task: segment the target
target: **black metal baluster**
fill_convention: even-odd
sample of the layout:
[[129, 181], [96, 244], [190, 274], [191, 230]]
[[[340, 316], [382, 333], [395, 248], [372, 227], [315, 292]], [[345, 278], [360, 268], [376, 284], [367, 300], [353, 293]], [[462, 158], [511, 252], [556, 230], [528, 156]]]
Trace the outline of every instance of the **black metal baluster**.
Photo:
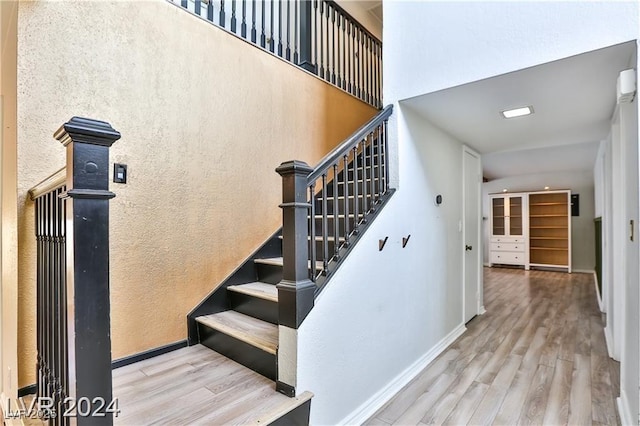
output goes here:
[[241, 36], [246, 39], [247, 34], [246, 15], [246, 0], [242, 0], [242, 13], [241, 32]]
[[294, 31], [294, 47], [293, 62], [297, 64], [299, 56], [298, 55], [298, 1], [300, 0], [293, 0], [294, 2], [294, 23], [293, 27]]
[[343, 186], [344, 206], [343, 210], [344, 214], [344, 232], [345, 246], [348, 246], [350, 228], [349, 225], [349, 183], [348, 185], [349, 180], [348, 157], [348, 153], [343, 156], [343, 176], [344, 174], [343, 182]]
[[368, 135], [361, 141], [362, 145], [362, 149], [361, 153], [362, 157], [362, 167], [361, 171], [362, 181], [362, 189], [363, 203], [362, 214], [363, 222], [366, 222], [366, 215], [369, 209], [368, 206], [368, 199], [367, 190], [368, 190], [366, 182], [366, 175], [367, 161], [366, 150]]
[[382, 62], [383, 48], [381, 43], [378, 43], [378, 56], [377, 60], [378, 78], [378, 106], [382, 108], [383, 102], [382, 98], [383, 94], [383, 90], [382, 86], [383, 82], [382, 70]]
[[46, 279], [47, 329], [46, 333], [47, 337], [47, 347], [46, 358], [48, 378], [47, 379], [47, 397], [52, 397], [53, 377], [53, 324], [52, 281], [52, 257], [53, 253], [52, 246], [52, 223], [51, 219], [52, 213], [52, 194], [48, 193], [46, 196], [47, 253], [46, 261], [47, 265], [46, 272]]
[[236, 31], [237, 20], [236, 15], [236, 1], [238, 0], [232, 0], [232, 12], [230, 26], [231, 30], [235, 35]]
[[375, 211], [376, 194], [375, 190], [374, 167], [375, 154], [374, 149], [375, 138], [375, 134], [372, 132], [369, 137], [370, 143], [369, 147], [370, 153], [369, 157], [370, 159], [369, 171], [370, 189], [370, 195], [371, 199], [370, 208], [371, 211]]
[[343, 82], [342, 86], [343, 90], [346, 90], [347, 84], [347, 40], [346, 42], [347, 33], [346, 35], [347, 20], [346, 16], [342, 16], [343, 24], [342, 29], [343, 27], [342, 38], [342, 50], [343, 56], [342, 60], [343, 68]]
[[333, 169], [333, 208], [334, 230], [334, 257], [337, 261], [339, 250], [339, 210], [338, 181], [338, 164], [334, 164]]
[[347, 46], [348, 54], [347, 52], [348, 63], [347, 72], [348, 80], [347, 91], [352, 94], [352, 63], [353, 49], [352, 36], [351, 38], [352, 30], [351, 32], [352, 25], [351, 21], [347, 21]]
[[[328, 272], [328, 225], [327, 202], [328, 195], [327, 188], [327, 173], [323, 173], [322, 176], [322, 246], [323, 250], [322, 255], [322, 262], [323, 266], [322, 273], [327, 276]], [[314, 263], [310, 267], [315, 268]], [[311, 237], [314, 239], [314, 236]]]
[[353, 150], [353, 177], [352, 175], [353, 183], [354, 205], [354, 233], [358, 234], [358, 227], [359, 205], [359, 200], [358, 181], [357, 177], [358, 171], [358, 145], [357, 143]]
[[194, 0], [194, 13], [199, 16], [200, 16], [201, 12], [201, 0]]
[[378, 106], [377, 93], [378, 76], [377, 73], [377, 42], [372, 39], [371, 44], [372, 51], [371, 55], [372, 59], [372, 104], [376, 107]]
[[[323, 50], [324, 38], [323, 30], [324, 10], [324, 0], [319, 0], [320, 2], [319, 13], [320, 11], [320, 31], [318, 35], [320, 42], [320, 63], [319, 74], [320, 78], [324, 78], [324, 54]], [[316, 59], [316, 64], [318, 63]]]
[[42, 351], [43, 347], [42, 340], [43, 335], [42, 324], [43, 320], [42, 315], [43, 310], [42, 305], [42, 271], [43, 267], [42, 262], [42, 248], [41, 225], [41, 220], [42, 216], [41, 211], [41, 198], [37, 198], [35, 201], [35, 221], [37, 248], [37, 279], [36, 294], [37, 310], [36, 314], [37, 318], [37, 370], [37, 396], [43, 396], [43, 377], [42, 373], [43, 369], [42, 360]]
[[387, 126], [388, 120], [385, 120], [383, 129], [384, 153], [384, 158], [383, 156], [384, 164], [383, 168], [385, 177], [385, 193], [389, 187], [389, 181], [388, 158], [388, 128]]
[[310, 213], [310, 237], [309, 241], [310, 247], [309, 254], [310, 252], [310, 272], [311, 279], [314, 283], [316, 280], [316, 272], [315, 267], [317, 255], [316, 250], [316, 244], [315, 240], [316, 232], [316, 208], [315, 185], [315, 181], [309, 185]]
[[[287, 0], [287, 7], [286, 20], [287, 24], [286, 29], [286, 44], [285, 57], [287, 60], [291, 60], [290, 38], [290, 22], [291, 18], [290, 13], [290, 0]], [[281, 46], [280, 49], [282, 48]]]
[[332, 53], [332, 73], [331, 80], [332, 84], [336, 85], [336, 21], [335, 17], [336, 13], [335, 7], [332, 7], [331, 10], [332, 32], [331, 42], [332, 48], [331, 47]]
[[376, 128], [377, 137], [376, 142], [377, 140], [377, 154], [378, 158], [377, 165], [377, 178], [378, 198], [380, 198], [384, 192], [383, 190], [382, 177], [382, 154], [381, 127], [379, 124]]
[[326, 2], [325, 6], [326, 16], [326, 23], [325, 21], [326, 27], [326, 64], [327, 64], [326, 68], [325, 79], [329, 82], [331, 79], [329, 64], [331, 58], [330, 53], [329, 33], [330, 33], [329, 29], [330, 15], [330, 4]]
[[340, 53], [342, 53], [340, 48], [340, 44], [341, 24], [342, 17], [341, 13], [336, 12], [337, 14], [337, 43], [333, 43], [338, 45], [336, 46], [338, 59], [337, 68], [337, 76], [336, 83], [338, 87], [342, 87], [341, 68], [341, 57]]
[[364, 57], [363, 59], [365, 63], [364, 66], [365, 75], [364, 86], [366, 94], [365, 99], [367, 103], [370, 103], [370, 90], [369, 86], [370, 80], [370, 65], [369, 52], [370, 54], [369, 47], [369, 38], [366, 34], [363, 41], [364, 49]]
[[361, 54], [360, 41], [361, 33], [360, 29], [356, 27], [357, 35], [356, 41], [357, 43], [357, 48], [355, 54], [357, 70], [356, 81], [357, 88], [356, 95], [359, 98], [361, 98]]
[[261, 18], [262, 25], [260, 43], [261, 47], [265, 48], [266, 46], [266, 41], [265, 28], [266, 16], [265, 18], [266, 13], [265, 0], [262, 0], [261, 5], [262, 3]]
[[51, 267], [52, 277], [52, 345], [52, 395], [56, 404], [57, 400], [57, 394], [60, 371], [59, 366], [60, 361], [59, 356], [59, 348], [60, 342], [58, 329], [59, 323], [59, 307], [61, 303], [58, 297], [59, 288], [58, 261], [58, 211], [58, 191], [51, 191], [52, 203], [52, 214], [51, 218], [52, 226], [52, 263]]
[[268, 38], [269, 49], [273, 54], [275, 45], [274, 24], [274, 4], [275, 0], [271, 0], [270, 3], [270, 31], [271, 33], [269, 39]]
[[257, 39], [256, 24], [256, 0], [252, 0], [252, 22], [251, 37], [251, 41], [255, 44]]
[[[224, 0], [220, 0], [220, 4], [219, 21], [219, 25], [224, 28], [226, 27], [225, 11]], [[212, 1], [214, 0], [209, 0]]]
[[214, 23], [214, 11], [213, 0], [210, 0], [208, 4], [207, 5], [207, 20], [213, 23]]
[[[279, 39], [278, 44], [278, 56], [282, 57], [283, 53], [282, 36], [282, 0], [278, 0], [278, 35]], [[272, 5], [273, 3], [274, 0], [272, 0]]]
[[[67, 309], [66, 303], [64, 303], [62, 307], [63, 312], [61, 324], [63, 340], [62, 355], [63, 362], [62, 389], [62, 403], [69, 394], [69, 379], [68, 356]], [[62, 205], [62, 227], [63, 231], [62, 248], [62, 254], [61, 263], [64, 267], [62, 273], [62, 300], [67, 301], [66, 272], [66, 200], [63, 200]], [[66, 425], [69, 423], [69, 418], [63, 418], [63, 424]], [[61, 189], [66, 192], [66, 186]]]

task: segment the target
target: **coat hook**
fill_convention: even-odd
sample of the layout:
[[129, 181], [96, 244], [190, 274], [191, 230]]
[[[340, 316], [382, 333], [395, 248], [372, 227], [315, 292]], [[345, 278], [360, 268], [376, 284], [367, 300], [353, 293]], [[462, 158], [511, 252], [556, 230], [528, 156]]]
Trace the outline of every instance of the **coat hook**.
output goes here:
[[408, 243], [411, 236], [411, 234], [408, 234], [408, 236], [402, 238], [402, 248], [405, 248]]
[[380, 239], [379, 242], [379, 251], [382, 251], [388, 239], [388, 235], [384, 240]]

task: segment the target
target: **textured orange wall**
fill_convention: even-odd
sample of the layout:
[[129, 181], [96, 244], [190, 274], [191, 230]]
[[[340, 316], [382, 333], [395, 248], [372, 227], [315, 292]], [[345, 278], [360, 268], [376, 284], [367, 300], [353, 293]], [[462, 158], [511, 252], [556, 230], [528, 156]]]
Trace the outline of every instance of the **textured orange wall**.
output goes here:
[[129, 164], [127, 185], [110, 184], [117, 197], [111, 201], [111, 286], [113, 359], [125, 356], [186, 338], [186, 314], [280, 226], [281, 180], [274, 170], [284, 160], [299, 159], [314, 165], [327, 152], [376, 113], [374, 109], [339, 90], [164, 1], [147, 2], [21, 2], [19, 11], [18, 94], [19, 298], [19, 386], [35, 382], [35, 243], [33, 233], [33, 206], [26, 196], [29, 188], [64, 164], [64, 148], [50, 136], [59, 126], [74, 114], [109, 121], [123, 136], [111, 149], [111, 161]]

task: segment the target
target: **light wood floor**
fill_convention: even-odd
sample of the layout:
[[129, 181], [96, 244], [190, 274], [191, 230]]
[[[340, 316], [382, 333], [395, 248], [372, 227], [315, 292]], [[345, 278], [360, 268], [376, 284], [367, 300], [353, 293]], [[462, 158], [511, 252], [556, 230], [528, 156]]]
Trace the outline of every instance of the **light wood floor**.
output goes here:
[[253, 371], [201, 345], [196, 345], [113, 370], [113, 388], [114, 398], [118, 398], [120, 413], [113, 423], [125, 425], [171, 425], [266, 424], [311, 398], [311, 393], [305, 393], [297, 398], [289, 398], [275, 391], [275, 383]]
[[619, 364], [608, 357], [603, 330], [604, 324], [597, 305], [593, 277], [587, 274], [534, 271], [498, 268], [485, 268], [485, 301], [486, 314], [476, 317], [467, 324], [468, 330], [368, 421], [369, 425], [401, 424], [406, 425], [429, 424], [513, 425], [517, 424], [572, 425], [620, 425], [614, 399], [619, 395]]

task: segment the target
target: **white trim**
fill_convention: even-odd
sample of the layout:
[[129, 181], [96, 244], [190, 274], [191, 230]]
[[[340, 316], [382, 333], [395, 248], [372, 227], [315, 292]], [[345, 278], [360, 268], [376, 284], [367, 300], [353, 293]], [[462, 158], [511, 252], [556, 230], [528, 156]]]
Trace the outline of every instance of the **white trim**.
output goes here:
[[491, 267], [491, 263], [487, 262], [482, 264], [484, 265], [483, 266], [487, 267]]
[[616, 404], [621, 421], [622, 426], [631, 425], [635, 425], [639, 423], [633, 421], [633, 417], [630, 408], [629, 404], [628, 399], [625, 392], [621, 388], [620, 397], [616, 398]]
[[[613, 347], [613, 339], [611, 333], [611, 328], [606, 326], [605, 326], [604, 330], [605, 340], [609, 357], [617, 361], [621, 361], [619, 359], [614, 356]], [[609, 320], [607, 317], [607, 324], [609, 324]]]
[[439, 355], [459, 337], [467, 330], [464, 324], [460, 324], [419, 359], [397, 376], [383, 388], [362, 404], [337, 424], [351, 425], [362, 424], [374, 414], [422, 371]]
[[484, 315], [486, 312], [485, 306], [483, 305], [481, 305], [480, 308], [479, 315]]
[[466, 264], [465, 260], [466, 254], [466, 230], [467, 226], [466, 221], [466, 173], [468, 173], [465, 167], [466, 153], [477, 159], [476, 173], [477, 181], [477, 190], [478, 202], [476, 207], [478, 215], [477, 232], [476, 238], [477, 244], [476, 257], [477, 269], [476, 274], [477, 278], [476, 287], [476, 294], [475, 298], [476, 302], [475, 314], [478, 315], [483, 301], [483, 291], [482, 286], [483, 280], [482, 231], [482, 222], [480, 219], [482, 216], [482, 174], [481, 157], [479, 153], [466, 145], [462, 145], [462, 232], [463, 247], [461, 247], [462, 253], [462, 322], [466, 323], [467, 320], [466, 315]]
[[[597, 298], [599, 308], [601, 312], [606, 312], [604, 303], [601, 295], [600, 294], [598, 287], [598, 279], [597, 275], [595, 271], [593, 271], [594, 283], [595, 290]], [[573, 272], [581, 272], [583, 271], [577, 270]], [[589, 273], [586, 271], [584, 271], [584, 273]]]

